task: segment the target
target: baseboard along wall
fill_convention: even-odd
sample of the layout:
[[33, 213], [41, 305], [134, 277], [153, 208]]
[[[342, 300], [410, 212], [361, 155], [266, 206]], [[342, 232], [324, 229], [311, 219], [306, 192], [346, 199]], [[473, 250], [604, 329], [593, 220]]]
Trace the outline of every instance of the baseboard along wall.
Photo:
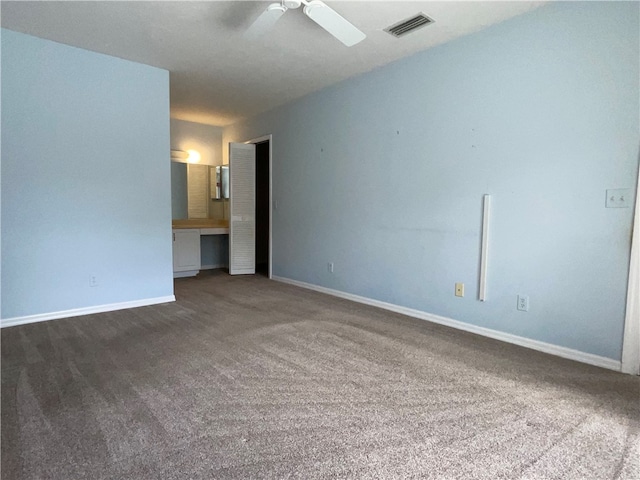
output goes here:
[[[272, 276], [273, 280], [312, 290], [405, 315], [506, 342], [572, 360], [616, 371], [621, 371], [621, 362], [616, 360], [560, 346], [470, 324], [449, 318], [381, 301], [279, 276]], [[92, 314], [171, 302], [175, 302], [175, 295], [89, 307], [18, 317], [0, 319], [0, 329], [8, 327], [51, 320]]]
[[0, 321], [0, 327], [3, 328], [32, 323], [64, 318], [86, 315], [139, 307], [171, 302], [175, 302], [175, 295], [157, 297], [132, 301], [109, 304], [67, 310], [40, 314], [2, 319]]
[[219, 264], [203, 265], [201, 266], [200, 270], [207, 270], [223, 268], [228, 268], [228, 264], [226, 263], [217, 263]]
[[273, 276], [272, 279], [281, 282], [320, 292], [360, 303], [369, 305], [423, 320], [506, 342], [572, 360], [616, 371], [621, 371], [621, 362], [613, 359], [583, 352], [576, 350], [499, 331], [477, 326], [449, 318], [369, 298], [283, 277]]

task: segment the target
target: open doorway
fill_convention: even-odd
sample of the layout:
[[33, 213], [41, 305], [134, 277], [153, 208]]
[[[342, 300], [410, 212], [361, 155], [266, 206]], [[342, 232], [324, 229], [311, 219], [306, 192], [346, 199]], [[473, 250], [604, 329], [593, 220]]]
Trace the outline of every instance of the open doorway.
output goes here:
[[267, 140], [256, 143], [255, 168], [255, 272], [260, 275], [269, 276], [270, 269], [269, 264], [270, 228], [270, 143], [271, 141]]
[[[229, 218], [229, 274], [234, 275], [259, 273], [272, 279], [273, 263], [272, 226], [273, 220], [272, 173], [273, 169], [272, 156], [272, 134], [239, 143], [229, 142], [230, 207]], [[259, 264], [259, 270], [255, 267]], [[257, 150], [260, 154], [256, 155]]]
[[[273, 206], [272, 187], [272, 174], [273, 170], [272, 155], [272, 135], [270, 134], [248, 140], [242, 143], [254, 146], [255, 157], [250, 160], [244, 167], [251, 174], [251, 183], [256, 185], [246, 199], [255, 198], [251, 204], [254, 208], [251, 213], [252, 224], [250, 230], [256, 244], [251, 244], [250, 252], [251, 258], [245, 258], [251, 265], [251, 272], [271, 278], [273, 268], [272, 255], [273, 249], [272, 240]], [[230, 235], [230, 254], [232, 250], [233, 231]], [[233, 190], [231, 194], [233, 206]], [[229, 227], [234, 227], [231, 222]]]

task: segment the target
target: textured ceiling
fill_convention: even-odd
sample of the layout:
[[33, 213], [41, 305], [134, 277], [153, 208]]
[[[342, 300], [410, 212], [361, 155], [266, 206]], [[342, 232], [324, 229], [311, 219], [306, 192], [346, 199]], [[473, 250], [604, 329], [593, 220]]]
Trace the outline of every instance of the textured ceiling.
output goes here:
[[[2, 1], [0, 9], [2, 27], [90, 50], [170, 70], [171, 88], [171, 117], [221, 126], [255, 115], [322, 88], [433, 46], [473, 32], [540, 6], [543, 2], [517, 1], [513, 2], [327, 1], [327, 3], [368, 35], [364, 41], [350, 48], [344, 46], [305, 16], [300, 9], [287, 11], [272, 31], [256, 42], [243, 39], [242, 33], [272, 1], [146, 1], [138, 2], [116, 1], [10, 2]], [[384, 32], [383, 28], [420, 12], [434, 19], [435, 23], [399, 39]]]

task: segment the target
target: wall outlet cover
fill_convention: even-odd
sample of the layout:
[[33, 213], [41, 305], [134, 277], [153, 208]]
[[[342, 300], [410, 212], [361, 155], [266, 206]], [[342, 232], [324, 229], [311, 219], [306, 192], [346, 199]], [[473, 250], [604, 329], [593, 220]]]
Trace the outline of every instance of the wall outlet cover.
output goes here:
[[630, 208], [634, 200], [630, 188], [623, 188], [621, 189], [610, 189], [606, 190], [606, 208]]
[[456, 283], [455, 286], [455, 296], [460, 297], [464, 297], [464, 283]]
[[529, 297], [524, 295], [518, 295], [517, 300], [517, 309], [521, 311], [528, 311], [529, 309]]

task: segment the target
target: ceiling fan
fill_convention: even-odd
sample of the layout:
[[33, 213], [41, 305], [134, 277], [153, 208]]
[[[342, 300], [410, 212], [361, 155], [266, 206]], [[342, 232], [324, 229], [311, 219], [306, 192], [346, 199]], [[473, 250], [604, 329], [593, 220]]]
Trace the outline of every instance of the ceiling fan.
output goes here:
[[245, 34], [247, 38], [254, 39], [264, 34], [272, 28], [280, 17], [289, 9], [296, 9], [304, 4], [303, 12], [312, 20], [340, 41], [347, 46], [352, 46], [358, 43], [364, 39], [366, 35], [334, 10], [320, 0], [282, 0], [282, 2], [270, 4], [267, 8], [249, 27]]

